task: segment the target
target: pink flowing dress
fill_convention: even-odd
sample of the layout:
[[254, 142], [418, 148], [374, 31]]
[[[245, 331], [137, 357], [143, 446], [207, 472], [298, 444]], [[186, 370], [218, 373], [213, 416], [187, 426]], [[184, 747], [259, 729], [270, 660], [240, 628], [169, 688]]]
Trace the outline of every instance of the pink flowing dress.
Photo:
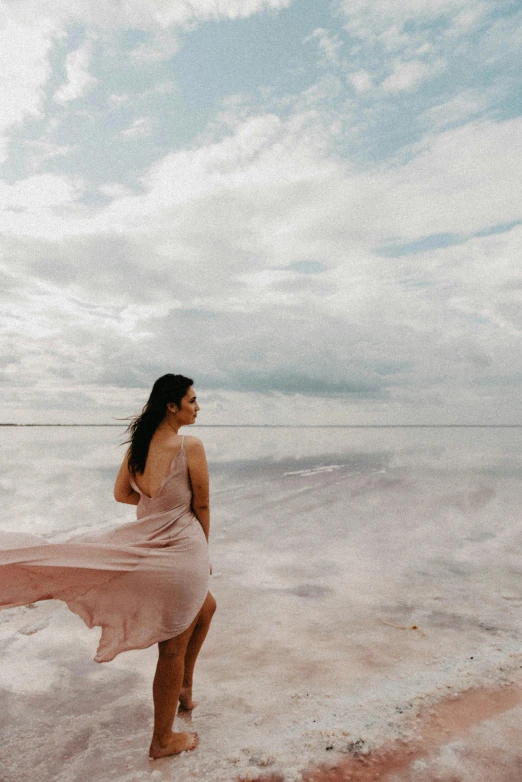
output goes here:
[[60, 599], [90, 627], [101, 626], [102, 632], [95, 658], [96, 662], [108, 662], [122, 651], [143, 648], [178, 635], [189, 627], [201, 608], [207, 594], [210, 568], [207, 542], [201, 525], [191, 509], [192, 494], [183, 440], [182, 444], [156, 494], [152, 499], [142, 493], [130, 475], [131, 486], [140, 494], [136, 521], [123, 524], [104, 533], [75, 536], [61, 543], [48, 542], [40, 537], [13, 533], [0, 533], [0, 608], [9, 608], [49, 599]]

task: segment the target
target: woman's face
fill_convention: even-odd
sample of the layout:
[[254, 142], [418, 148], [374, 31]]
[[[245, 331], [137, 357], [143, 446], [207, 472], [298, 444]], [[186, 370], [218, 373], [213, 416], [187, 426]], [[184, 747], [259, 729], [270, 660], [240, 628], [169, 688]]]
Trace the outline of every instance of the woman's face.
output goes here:
[[197, 402], [196, 394], [192, 385], [187, 391], [181, 402], [181, 407], [176, 409], [176, 416], [177, 420], [181, 426], [195, 423], [197, 417], [197, 413], [200, 408]]

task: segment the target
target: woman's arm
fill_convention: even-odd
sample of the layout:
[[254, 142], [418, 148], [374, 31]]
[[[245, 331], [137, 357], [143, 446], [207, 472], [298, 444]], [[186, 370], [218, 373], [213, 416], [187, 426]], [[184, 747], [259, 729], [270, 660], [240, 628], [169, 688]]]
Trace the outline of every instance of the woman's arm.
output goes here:
[[202, 526], [207, 542], [209, 538], [210, 518], [209, 489], [209, 482], [208, 467], [204, 447], [199, 438], [190, 436], [185, 438], [186, 444], [187, 461], [192, 489], [192, 511]]
[[137, 505], [139, 503], [140, 497], [139, 493], [134, 490], [130, 484], [129, 478], [128, 461], [128, 451], [127, 451], [117, 476], [114, 487], [114, 498], [119, 502], [133, 505]]

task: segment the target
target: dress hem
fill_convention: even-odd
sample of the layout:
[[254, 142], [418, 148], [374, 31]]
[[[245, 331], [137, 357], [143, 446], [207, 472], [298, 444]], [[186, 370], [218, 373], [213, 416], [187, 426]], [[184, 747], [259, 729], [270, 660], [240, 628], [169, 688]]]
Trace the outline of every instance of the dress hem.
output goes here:
[[[107, 657], [106, 654], [100, 655], [96, 654], [93, 659], [96, 663], [100, 663], [110, 662], [115, 659], [118, 655], [126, 651], [141, 650], [149, 648], [155, 644], [177, 637], [187, 630], [199, 614], [205, 602], [208, 591], [208, 586], [207, 588], [207, 593], [203, 601], [192, 618], [188, 623], [185, 628], [174, 635], [170, 634], [164, 637], [163, 636], [138, 646], [133, 645], [128, 647], [122, 648], [115, 652], [112, 657]], [[101, 625], [87, 625], [90, 629]], [[69, 609], [75, 613], [78, 613], [73, 609]], [[76, 614], [82, 618], [80, 614]]]

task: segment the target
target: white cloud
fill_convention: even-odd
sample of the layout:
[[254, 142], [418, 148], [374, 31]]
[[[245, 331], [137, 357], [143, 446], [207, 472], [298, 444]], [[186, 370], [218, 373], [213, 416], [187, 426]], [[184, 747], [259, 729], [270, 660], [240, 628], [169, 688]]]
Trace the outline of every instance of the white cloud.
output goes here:
[[73, 51], [68, 53], [66, 60], [66, 73], [67, 81], [55, 92], [54, 99], [57, 103], [64, 104], [82, 97], [97, 83], [97, 79], [90, 74], [88, 69], [92, 58], [92, 41], [87, 41]]
[[[479, 231], [492, 225], [520, 218], [519, 182], [522, 178], [522, 120], [516, 119], [498, 123], [490, 121], [478, 122], [427, 137], [412, 153], [408, 163], [387, 165], [359, 174], [349, 174], [349, 165], [329, 156], [327, 137], [319, 115], [309, 111], [283, 123], [275, 114], [240, 120], [234, 130], [221, 141], [171, 153], [153, 166], [143, 183], [145, 194], [115, 201], [98, 219], [99, 226], [148, 225], [151, 215], [159, 216], [164, 209], [168, 214], [177, 205], [197, 212], [192, 219], [186, 211], [180, 219], [198, 222], [197, 211], [204, 198], [207, 204], [235, 203], [236, 195], [264, 228], [265, 238], [259, 237], [263, 247], [273, 242], [275, 255], [282, 253], [282, 243], [293, 246], [296, 253], [306, 252], [307, 243], [312, 241], [312, 252], [324, 252], [331, 235], [339, 235], [339, 254], [349, 235], [352, 242], [375, 245], [393, 236], [407, 240], [434, 233]], [[224, 208], [222, 220], [228, 225], [228, 209]], [[171, 229], [176, 233], [181, 227], [174, 222]], [[235, 225], [238, 217], [229, 215]]]
[[[385, 51], [393, 53], [403, 50], [407, 51], [411, 49], [415, 38], [411, 33], [409, 34], [404, 32], [401, 24], [390, 24], [389, 27], [382, 29], [376, 37], [381, 45], [383, 45]], [[366, 34], [371, 40], [371, 29], [357, 31], [362, 38]]]
[[155, 84], [150, 88], [138, 94], [140, 98], [145, 98], [151, 96], [164, 95], [172, 93], [176, 87], [174, 80], [167, 80], [165, 81], [161, 81]]
[[[522, 168], [522, 121], [476, 121], [461, 128], [447, 128], [481, 112], [481, 96], [473, 91], [455, 96], [421, 116], [431, 133], [396, 159], [358, 169], [337, 153], [341, 124], [354, 105], [324, 109], [339, 87], [332, 72], [299, 96], [283, 96], [285, 114], [269, 110], [255, 114], [251, 101], [230, 99], [202, 134], [153, 163], [139, 182], [139, 192], [114, 180], [99, 187], [111, 204], [78, 204], [79, 183], [56, 175], [29, 177], [0, 189], [5, 206], [6, 255], [11, 271], [5, 355], [14, 361], [7, 377], [12, 384], [37, 380], [57, 397], [63, 386], [86, 383], [102, 399], [104, 384], [147, 382], [157, 366], [191, 367], [210, 384], [229, 383], [224, 399], [233, 387], [253, 388], [263, 374], [282, 393], [309, 381], [315, 394], [325, 378], [357, 400], [349, 404], [371, 418], [373, 408], [417, 410], [419, 421], [426, 409], [448, 421], [443, 399], [450, 399], [455, 411], [466, 412], [485, 371], [506, 379], [518, 363], [520, 319], [512, 289], [518, 275], [521, 230], [470, 239], [457, 247], [391, 258], [377, 254], [382, 246], [402, 245], [436, 233], [471, 234], [521, 218], [519, 191]], [[365, 93], [389, 74], [377, 94], [390, 104], [399, 93], [414, 89], [436, 71], [423, 58], [435, 54], [431, 46], [404, 32], [402, 10], [383, 3], [386, 20], [370, 29], [392, 54], [390, 67], [369, 72], [369, 63], [341, 63], [356, 92]], [[195, 3], [111, 5], [107, 14], [116, 16], [161, 13], [152, 23], [163, 26], [171, 12], [195, 25]], [[200, 3], [196, 14], [248, 13], [269, 8], [267, 2], [221, 3]], [[77, 53], [65, 102], [89, 87], [88, 58]], [[133, 104], [135, 120], [122, 133], [123, 138], [143, 138], [151, 133], [153, 118]], [[340, 59], [339, 43], [320, 28], [315, 38], [332, 64]], [[49, 143], [39, 147], [40, 156], [65, 154], [66, 147]], [[136, 101], [121, 83], [113, 103]], [[249, 396], [241, 401], [247, 411], [266, 402]], [[275, 400], [274, 414], [284, 416], [287, 396]], [[306, 398], [295, 399], [300, 415], [306, 415]], [[423, 20], [435, 12], [418, 2]], [[31, 93], [37, 113], [39, 88]]]
[[488, 11], [488, 3], [479, 1], [471, 3], [464, 7], [452, 18], [450, 27], [447, 32], [448, 37], [455, 37], [460, 36], [465, 33], [468, 33], [472, 30]]
[[0, 72], [2, 77], [0, 85], [0, 161], [4, 158], [7, 140], [1, 136], [13, 125], [20, 123], [28, 117], [40, 116], [45, 85], [50, 75], [48, 56], [54, 31], [52, 25], [47, 23], [43, 25], [22, 24], [7, 17], [0, 8]]
[[442, 17], [455, 17], [460, 14], [461, 18], [475, 13], [484, 7], [482, 0], [430, 0], [403, 0], [399, 3], [394, 0], [338, 0], [338, 6], [345, 16], [347, 21], [347, 27], [353, 35], [366, 39], [374, 39], [387, 30], [389, 36], [395, 35], [397, 43], [401, 45], [405, 42], [407, 34], [402, 29], [404, 24], [411, 20], [423, 22], [429, 22]]
[[392, 0], [337, 0], [336, 6], [346, 18], [345, 27], [349, 34], [357, 42], [352, 44], [349, 57], [344, 64], [349, 71], [355, 72], [355, 77], [348, 76], [357, 91], [364, 92], [369, 88], [363, 74], [369, 73], [374, 83], [380, 83], [383, 90], [393, 95], [416, 91], [428, 80], [440, 75], [448, 67], [453, 68], [457, 59], [464, 61], [473, 57], [477, 43], [474, 39], [472, 27], [482, 25], [479, 36], [481, 40], [487, 35], [486, 30], [495, 29], [494, 20], [486, 29], [483, 18], [492, 12], [492, 5], [478, 0], [442, 0], [435, 2], [428, 0], [406, 0], [399, 2]]
[[[317, 379], [315, 390], [338, 382], [355, 390], [343, 400], [327, 402], [331, 421], [383, 421], [486, 422], [517, 420], [520, 400], [509, 390], [520, 362], [519, 347], [522, 324], [513, 284], [522, 284], [518, 261], [522, 247], [521, 228], [506, 234], [477, 238], [468, 244], [393, 260], [393, 264], [345, 243], [344, 262], [324, 273], [330, 289], [315, 297], [285, 289], [285, 296], [277, 297], [281, 283], [290, 282], [295, 273], [267, 268], [262, 274], [244, 263], [240, 286], [222, 281], [210, 296], [206, 287], [216, 281], [208, 278], [226, 248], [216, 245], [213, 258], [206, 257], [199, 268], [174, 252], [169, 253], [170, 273], [164, 292], [156, 291], [153, 304], [140, 303], [143, 282], [123, 260], [114, 268], [114, 247], [81, 271], [91, 282], [90, 288], [82, 281], [79, 294], [69, 283], [38, 283], [32, 293], [26, 278], [24, 301], [4, 309], [13, 317], [7, 328], [17, 342], [7, 346], [13, 362], [6, 381], [46, 390], [46, 399], [61, 399], [54, 411], [68, 416], [63, 387], [84, 383], [97, 398], [112, 378], [124, 389], [127, 375], [146, 386], [163, 365], [187, 368], [203, 389], [225, 373], [230, 388], [210, 395], [222, 400], [221, 410], [206, 420], [217, 423], [232, 409], [246, 420], [263, 423], [263, 406], [270, 402], [273, 422], [325, 421], [324, 410], [317, 418], [306, 416], [307, 396], [280, 392], [307, 377]], [[39, 258], [56, 256], [58, 245], [26, 245], [26, 258], [32, 257], [35, 271], [47, 266]], [[268, 398], [231, 392], [237, 381], [257, 391], [273, 383], [280, 393]], [[122, 281], [130, 276], [128, 290], [103, 276], [103, 270], [112, 265]], [[71, 244], [62, 247], [63, 259], [78, 269], [78, 256]], [[158, 245], [158, 230], [141, 246], [153, 254]], [[83, 414], [99, 420], [106, 408], [93, 408]], [[357, 387], [373, 389], [376, 399], [368, 401], [368, 393], [356, 393]], [[504, 385], [493, 406], [483, 394], [493, 394]], [[151, 269], [145, 278], [151, 289], [155, 280]], [[195, 277], [192, 289], [185, 286], [188, 279]], [[485, 389], [482, 377], [493, 378]], [[204, 214], [195, 230], [202, 230]]]
[[[400, 242], [435, 233], [468, 233], [520, 218], [519, 182], [522, 178], [522, 120], [516, 119], [503, 122], [482, 121], [429, 136], [412, 149], [407, 163], [393, 162], [359, 174], [351, 173], [348, 163], [331, 154], [329, 133], [319, 112], [308, 110], [283, 121], [275, 113], [234, 120], [231, 112], [227, 120], [231, 129], [220, 141], [201, 140], [199, 145], [170, 153], [152, 166], [142, 182], [143, 194], [123, 195], [101, 210], [64, 215], [49, 215], [45, 223], [32, 218], [31, 213], [11, 214], [5, 230], [31, 235], [52, 237], [117, 230], [127, 232], [149, 231], [152, 217], [162, 238], [179, 237], [181, 252], [197, 257], [198, 231], [208, 252], [214, 237], [219, 244], [228, 234], [242, 244], [236, 226], [243, 225], [247, 234], [255, 230], [248, 244], [289, 262], [312, 253], [332, 253], [336, 259], [346, 253], [348, 247], [389, 243], [391, 236]], [[209, 214], [200, 217], [203, 207]]]
[[289, 6], [293, 0], [213, 0], [181, 0], [177, 3], [170, 0], [128, 0], [124, 3], [108, 3], [104, 0], [35, 0], [7, 0], [4, 5], [20, 19], [31, 20], [38, 18], [52, 19], [61, 25], [79, 22], [95, 28], [134, 29], [140, 28], [145, 30], [164, 29], [171, 27], [186, 27], [207, 20], [246, 18], [254, 14], [269, 11], [278, 11]]
[[316, 28], [311, 35], [305, 38], [303, 42], [306, 43], [312, 40], [317, 40], [319, 48], [322, 52], [327, 62], [334, 65], [339, 64], [339, 51], [343, 45], [343, 41], [339, 40], [338, 36], [329, 34], [329, 31], [323, 28]]
[[0, 182], [0, 229], [7, 236], [35, 236], [44, 235], [49, 237], [62, 235], [67, 231], [77, 231], [82, 222], [81, 217], [85, 210], [78, 202], [83, 193], [83, 183], [65, 176], [44, 173], [25, 178], [11, 185]]
[[[103, 0], [23, 0], [0, 0], [0, 70], [2, 77], [0, 88], [0, 163], [5, 159], [8, 141], [5, 133], [11, 126], [22, 122], [28, 117], [40, 116], [45, 86], [50, 75], [49, 54], [53, 38], [63, 34], [63, 29], [70, 24], [83, 24], [94, 29], [141, 29], [155, 33], [151, 41], [134, 52], [138, 59], [164, 59], [174, 55], [177, 46], [174, 35], [160, 32], [171, 28], [192, 28], [200, 22], [210, 20], [244, 18], [262, 12], [276, 12], [289, 6], [294, 0], [218, 0], [185, 0], [176, 4], [168, 0], [151, 0], [145, 4], [140, 0], [129, 0], [125, 3], [107, 3]], [[67, 81], [59, 87], [54, 96], [56, 103], [65, 104], [82, 96], [97, 82], [88, 71], [92, 52], [92, 41], [87, 41], [68, 55], [66, 65]]]
[[[290, 5], [293, 0], [218, 0], [186, 0], [182, 3], [174, 4], [166, 0], [157, 0], [150, 4], [152, 13], [162, 26], [181, 25], [189, 23], [193, 21], [226, 18], [234, 19], [241, 18], [246, 18], [254, 14], [268, 10], [277, 11]], [[141, 11], [139, 0], [130, 0], [130, 13]]]
[[[412, 237], [433, 233], [456, 232], [474, 232], [493, 225], [520, 219], [522, 212], [517, 191], [522, 173], [522, 118], [515, 118], [503, 122], [479, 121], [427, 137], [420, 143], [417, 152], [408, 164], [396, 170], [389, 178], [390, 193], [388, 218], [390, 222], [389, 235], [397, 234]], [[392, 191], [397, 209], [392, 207]], [[409, 211], [402, 209], [406, 203]]]
[[[227, 232], [236, 230], [227, 224], [234, 219], [233, 205], [236, 199], [243, 203], [242, 209], [253, 210], [260, 208], [259, 218], [262, 223], [264, 211], [261, 205], [266, 196], [267, 205], [278, 201], [278, 191], [302, 183], [303, 191], [307, 183], [329, 177], [339, 170], [336, 161], [327, 161], [325, 154], [325, 134], [317, 113], [312, 111], [294, 116], [285, 123], [273, 113], [238, 121], [232, 132], [219, 142], [207, 142], [193, 149], [183, 149], [169, 154], [153, 165], [142, 183], [145, 194], [116, 200], [95, 219], [99, 231], [114, 227], [123, 230], [132, 225], [134, 230], [149, 228], [151, 215], [159, 216], [165, 211], [167, 226], [162, 229], [163, 236], [173, 234], [181, 237], [191, 235], [192, 227], [198, 224], [202, 200], [210, 201], [211, 212], [223, 210], [223, 215], [207, 216], [202, 222], [207, 226], [202, 235], [203, 241], [206, 233], [211, 237], [214, 218]], [[189, 217], [190, 210], [196, 210], [195, 220]], [[175, 209], [177, 215], [171, 216], [170, 211]]]
[[131, 96], [128, 94], [120, 94], [114, 93], [109, 96], [109, 102], [117, 106], [127, 103], [131, 100]]
[[65, 205], [70, 203], [78, 197], [81, 191], [81, 185], [71, 181], [68, 178], [47, 173], [33, 176], [18, 181], [11, 186], [0, 181], [0, 205], [5, 209], [26, 210], [30, 212], [42, 208], [46, 209]]
[[393, 65], [393, 72], [381, 83], [381, 88], [388, 92], [395, 93], [406, 91], [412, 91], [419, 87], [422, 82], [427, 78], [435, 75], [442, 65], [440, 62], [435, 66], [419, 60], [405, 61], [407, 62], [396, 61]]
[[132, 191], [128, 188], [118, 183], [108, 183], [103, 185], [99, 188], [101, 193], [112, 199], [115, 198], [124, 198], [132, 196]]
[[[424, 77], [421, 72], [434, 59], [436, 71], [441, 69], [443, 57], [454, 57], [455, 46], [459, 46], [461, 56], [472, 41], [472, 28], [483, 24], [485, 16], [492, 11], [493, 5], [477, 0], [406, 0], [399, 2], [392, 0], [337, 0], [337, 4], [346, 19], [345, 27], [351, 36], [359, 40], [359, 45], [352, 47], [352, 66], [358, 64], [381, 73], [383, 64], [387, 65], [389, 60], [395, 60], [398, 70], [389, 77], [390, 92], [399, 92], [417, 85]], [[496, 26], [493, 21], [488, 27]]]
[[369, 91], [373, 86], [372, 78], [368, 72], [364, 70], [360, 70], [349, 74], [348, 78], [351, 83], [358, 93], [363, 93]]
[[179, 39], [170, 31], [161, 31], [155, 33], [152, 37], [131, 51], [131, 57], [136, 63], [157, 62], [170, 59], [179, 51], [180, 45]]
[[65, 157], [71, 153], [75, 148], [71, 145], [61, 145], [53, 143], [49, 141], [41, 140], [25, 141], [25, 147], [27, 151], [27, 159], [30, 169], [34, 171], [40, 170], [47, 161], [58, 158]]
[[432, 131], [441, 130], [450, 125], [455, 124], [460, 124], [486, 111], [493, 97], [491, 90], [468, 90], [459, 93], [449, 100], [443, 102], [434, 106], [427, 110], [419, 117], [420, 121], [425, 123]]
[[147, 116], [143, 116], [135, 119], [128, 128], [121, 131], [120, 135], [125, 138], [134, 139], [143, 138], [150, 135], [153, 131], [153, 123], [151, 117]]
[[108, 102], [115, 106], [120, 106], [141, 100], [151, 97], [170, 94], [176, 90], [176, 83], [172, 80], [166, 80], [155, 84], [151, 87], [137, 93], [114, 93], [108, 96]]

